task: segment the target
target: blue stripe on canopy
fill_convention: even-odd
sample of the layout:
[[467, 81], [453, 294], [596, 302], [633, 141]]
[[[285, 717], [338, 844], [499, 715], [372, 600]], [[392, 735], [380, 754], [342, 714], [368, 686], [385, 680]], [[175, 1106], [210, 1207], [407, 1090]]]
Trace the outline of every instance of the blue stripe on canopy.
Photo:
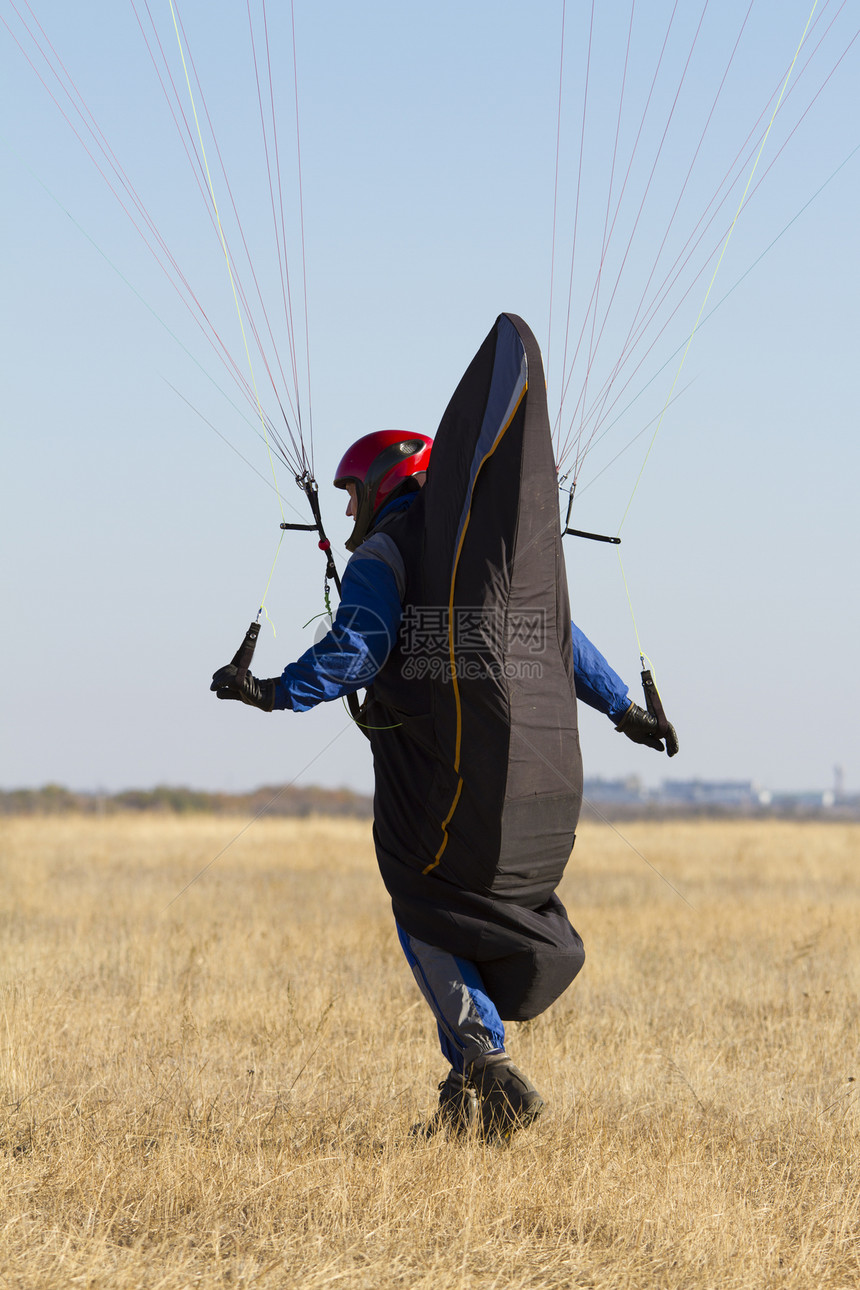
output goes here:
[[470, 476], [453, 548], [454, 554], [453, 577], [464, 527], [469, 515], [475, 482], [481, 466], [493, 448], [511, 418], [528, 380], [528, 364], [524, 346], [517, 330], [506, 315], [501, 315], [497, 323], [497, 338], [493, 370], [485, 412], [470, 470]]

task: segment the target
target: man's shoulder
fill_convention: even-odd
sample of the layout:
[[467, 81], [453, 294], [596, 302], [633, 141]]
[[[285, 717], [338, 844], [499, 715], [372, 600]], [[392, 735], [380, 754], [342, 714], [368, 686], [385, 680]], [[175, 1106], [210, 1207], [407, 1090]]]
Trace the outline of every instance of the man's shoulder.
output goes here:
[[386, 528], [385, 531], [376, 530], [363, 541], [351, 557], [347, 565], [347, 570], [351, 574], [366, 579], [368, 575], [373, 579], [375, 574], [382, 577], [381, 567], [387, 569], [393, 577], [397, 587], [398, 596], [402, 600], [405, 593], [406, 579], [405, 563], [398, 545]]
[[358, 570], [361, 561], [375, 561], [387, 565], [394, 574], [401, 602], [406, 594], [406, 588], [420, 559], [420, 553], [423, 548], [424, 516], [423, 492], [415, 491], [398, 498], [385, 509], [372, 530], [353, 554], [347, 568]]

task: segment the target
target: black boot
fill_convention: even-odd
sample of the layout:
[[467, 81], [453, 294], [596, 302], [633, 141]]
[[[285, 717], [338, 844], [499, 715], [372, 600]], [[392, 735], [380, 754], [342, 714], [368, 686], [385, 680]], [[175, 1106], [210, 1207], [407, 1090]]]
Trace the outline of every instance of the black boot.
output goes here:
[[544, 1101], [530, 1080], [519, 1070], [505, 1053], [497, 1053], [478, 1060], [467, 1071], [467, 1081], [479, 1098], [481, 1130], [485, 1136], [506, 1139], [519, 1129], [527, 1126], [535, 1120], [544, 1108]]
[[478, 1102], [473, 1088], [466, 1078], [452, 1069], [446, 1078], [439, 1086], [439, 1103], [437, 1111], [426, 1124], [415, 1126], [411, 1132], [416, 1136], [429, 1137], [442, 1129], [446, 1130], [449, 1136], [463, 1136], [479, 1124]]

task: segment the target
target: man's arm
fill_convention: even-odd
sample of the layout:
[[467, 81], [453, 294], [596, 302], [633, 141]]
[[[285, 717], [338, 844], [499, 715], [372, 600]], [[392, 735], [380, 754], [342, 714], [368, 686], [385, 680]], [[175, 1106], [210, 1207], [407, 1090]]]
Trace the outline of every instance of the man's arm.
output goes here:
[[677, 735], [671, 723], [664, 730], [656, 717], [630, 700], [628, 687], [575, 623], [571, 622], [575, 681], [577, 697], [610, 718], [618, 731], [624, 734], [634, 742], [646, 745], [657, 751], [666, 751], [670, 757], [677, 753], [679, 746]]
[[573, 661], [577, 697], [587, 704], [610, 718], [614, 723], [618, 722], [630, 706], [628, 687], [613, 669], [605, 658], [573, 621], [571, 624], [573, 647]]
[[367, 540], [351, 558], [344, 571], [341, 587], [341, 599], [331, 629], [297, 660], [286, 667], [280, 677], [261, 681], [248, 674], [241, 686], [236, 683], [236, 669], [231, 665], [215, 672], [211, 688], [222, 698], [238, 699], [264, 710], [287, 709], [304, 712], [323, 702], [338, 699], [369, 685], [385, 662], [395, 642], [400, 623], [405, 582], [402, 558], [391, 539], [377, 534]]
[[395, 642], [402, 614], [402, 559], [389, 538], [384, 544], [370, 537], [348, 561], [342, 580], [341, 599], [331, 629], [322, 639], [286, 668], [275, 684], [274, 707], [305, 711], [323, 702], [339, 698], [368, 686], [385, 662]]

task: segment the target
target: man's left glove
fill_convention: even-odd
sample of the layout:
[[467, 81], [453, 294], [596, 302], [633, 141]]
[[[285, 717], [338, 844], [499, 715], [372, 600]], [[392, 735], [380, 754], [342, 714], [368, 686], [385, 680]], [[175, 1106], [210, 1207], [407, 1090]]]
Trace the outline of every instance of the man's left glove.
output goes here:
[[632, 702], [615, 727], [617, 731], [623, 733], [634, 742], [646, 745], [659, 752], [664, 751], [664, 746], [669, 757], [675, 756], [679, 749], [679, 742], [674, 727], [667, 723], [667, 730], [660, 736], [658, 719], [650, 713]]
[[221, 668], [213, 674], [210, 690], [216, 692], [218, 699], [238, 700], [267, 712], [273, 711], [276, 679], [257, 680], [250, 672], [246, 672], [240, 682], [238, 678], [238, 669], [233, 663]]

